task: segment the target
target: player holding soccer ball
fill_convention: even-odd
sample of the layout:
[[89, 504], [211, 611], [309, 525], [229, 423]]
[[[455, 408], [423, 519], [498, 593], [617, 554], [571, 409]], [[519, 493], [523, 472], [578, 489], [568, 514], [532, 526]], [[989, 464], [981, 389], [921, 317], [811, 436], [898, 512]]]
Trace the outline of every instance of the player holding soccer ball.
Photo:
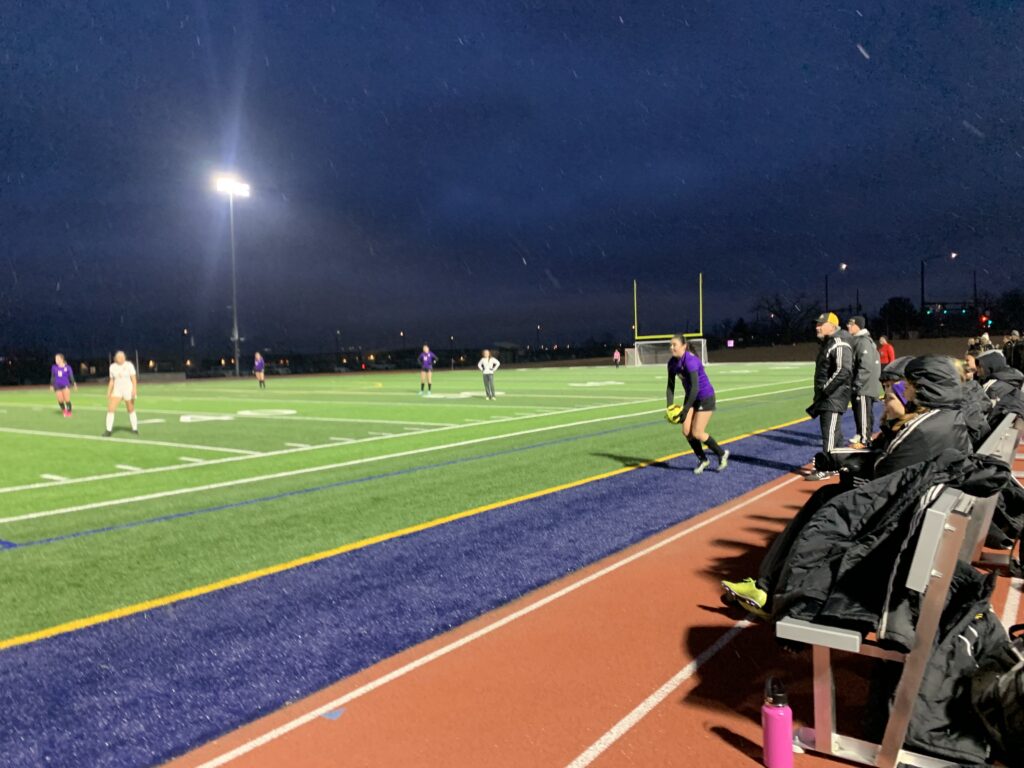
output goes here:
[[[707, 427], [715, 407], [715, 393], [699, 357], [691, 352], [685, 336], [677, 335], [672, 337], [670, 344], [671, 356], [667, 364], [668, 372], [666, 419], [672, 423], [682, 425], [682, 430], [698, 461], [693, 474], [701, 474], [710, 464], [703, 448], [704, 444], [719, 458], [717, 472], [727, 468], [729, 451], [723, 450], [707, 432]], [[682, 380], [685, 398], [682, 406], [674, 404], [676, 377]]]

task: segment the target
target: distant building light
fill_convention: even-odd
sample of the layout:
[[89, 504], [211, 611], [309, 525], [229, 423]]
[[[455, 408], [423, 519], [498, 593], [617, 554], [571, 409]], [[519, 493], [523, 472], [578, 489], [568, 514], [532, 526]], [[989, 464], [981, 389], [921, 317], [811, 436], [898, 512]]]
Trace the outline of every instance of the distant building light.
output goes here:
[[189, 359], [188, 358], [185, 362], [185, 364], [187, 367], [192, 365], [192, 361]]
[[225, 366], [226, 364], [226, 360], [223, 358], [221, 358], [220, 361], [221, 366]]
[[727, 348], [734, 348], [735, 346], [735, 341], [732, 339], [727, 339], [726, 344]]
[[156, 364], [154, 360], [149, 360], [148, 363], [148, 367], [152, 369], [153, 368], [155, 368]]

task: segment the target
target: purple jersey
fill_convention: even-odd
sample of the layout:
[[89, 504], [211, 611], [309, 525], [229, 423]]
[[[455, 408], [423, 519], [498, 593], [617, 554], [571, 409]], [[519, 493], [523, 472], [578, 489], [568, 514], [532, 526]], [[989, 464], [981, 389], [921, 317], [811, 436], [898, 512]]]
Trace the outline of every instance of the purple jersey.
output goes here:
[[258, 373], [262, 373], [265, 368], [265, 360], [262, 358], [254, 360], [253, 368], [254, 372]]
[[70, 366], [65, 364], [61, 366], [54, 364], [51, 367], [51, 385], [55, 390], [68, 389], [74, 382], [74, 378], [72, 370]]
[[712, 397], [715, 393], [700, 358], [687, 350], [681, 358], [671, 357], [668, 362], [668, 369], [670, 377], [677, 376], [682, 379], [685, 395], [689, 397], [691, 384], [689, 373], [697, 372], [697, 390], [696, 399], [703, 400]]
[[418, 357], [419, 362], [422, 370], [428, 371], [431, 370], [438, 359], [436, 355], [432, 352], [422, 352]]

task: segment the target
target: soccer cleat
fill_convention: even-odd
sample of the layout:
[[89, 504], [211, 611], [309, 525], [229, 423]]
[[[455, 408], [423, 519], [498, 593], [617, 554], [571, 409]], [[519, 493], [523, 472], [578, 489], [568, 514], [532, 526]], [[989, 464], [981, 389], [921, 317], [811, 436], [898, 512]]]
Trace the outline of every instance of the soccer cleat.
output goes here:
[[716, 471], [720, 472], [725, 470], [728, 465], [728, 460], [730, 453], [728, 449], [726, 449], [721, 457]]
[[137, 428], [131, 430], [132, 434], [139, 435], [139, 431]]
[[112, 431], [108, 430], [106, 432], [105, 430], [102, 436], [105, 437], [111, 437], [112, 433]]
[[852, 446], [858, 444], [862, 442], [861, 436], [859, 434], [854, 436], [848, 440], [848, 444]]
[[832, 471], [823, 471], [819, 470], [805, 475], [803, 479], [809, 482], [816, 482], [825, 480], [838, 475], [838, 472]]
[[705, 469], [710, 466], [710, 462], [706, 458], [700, 461], [699, 461], [698, 465], [694, 468], [693, 472], [695, 475], [699, 475], [703, 473]]
[[736, 582], [722, 581], [721, 585], [726, 594], [733, 598], [750, 613], [761, 619], [767, 619], [768, 615], [765, 609], [768, 596], [766, 592], [758, 587], [754, 579], [749, 578]]

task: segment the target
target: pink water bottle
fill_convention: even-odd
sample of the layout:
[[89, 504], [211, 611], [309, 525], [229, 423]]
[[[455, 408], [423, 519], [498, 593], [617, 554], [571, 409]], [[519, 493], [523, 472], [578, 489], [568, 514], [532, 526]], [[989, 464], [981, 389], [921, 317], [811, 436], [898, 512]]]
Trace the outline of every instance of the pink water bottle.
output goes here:
[[763, 761], [766, 768], [793, 768], [793, 742], [792, 711], [788, 704], [788, 697], [782, 684], [774, 678], [770, 678], [766, 681], [764, 702], [761, 711], [763, 735]]

